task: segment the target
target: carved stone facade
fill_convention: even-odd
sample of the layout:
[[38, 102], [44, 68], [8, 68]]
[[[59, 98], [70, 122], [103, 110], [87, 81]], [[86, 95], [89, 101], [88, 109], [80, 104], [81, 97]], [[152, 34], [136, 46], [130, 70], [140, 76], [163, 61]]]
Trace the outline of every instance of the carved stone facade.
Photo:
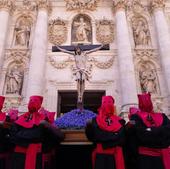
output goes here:
[[49, 40], [52, 44], [56, 45], [60, 45], [66, 42], [67, 38], [67, 32], [68, 34], [67, 26], [67, 22], [62, 20], [58, 18], [59, 19], [51, 20], [49, 23], [49, 30], [48, 32], [49, 36]]
[[[7, 98], [5, 108], [11, 107], [19, 107], [19, 111], [25, 111], [26, 104], [30, 93], [39, 94], [44, 95], [44, 107], [52, 111], [57, 111], [58, 92], [63, 91], [76, 90], [75, 71], [75, 56], [57, 51], [52, 53], [52, 47], [58, 45], [73, 52], [73, 46], [79, 45], [86, 45], [92, 49], [95, 45], [108, 44], [107, 48], [88, 54], [88, 58], [86, 58], [86, 68], [89, 77], [85, 87], [86, 90], [104, 90], [106, 94], [115, 96], [118, 112], [127, 111], [129, 106], [137, 104], [137, 98], [132, 96], [130, 101], [128, 96], [146, 91], [151, 92], [156, 110], [163, 111], [168, 114], [169, 103], [170, 87], [168, 69], [170, 61], [167, 53], [170, 53], [170, 1], [158, 0], [147, 1], [145, 0], [109, 0], [105, 1], [101, 0], [62, 0], [58, 1], [38, 0], [16, 0], [15, 2], [10, 0], [0, 0], [0, 23], [5, 27], [0, 27], [0, 31], [5, 32], [0, 38], [0, 68], [0, 95], [5, 95]], [[134, 85], [127, 85], [128, 79], [130, 84]]]

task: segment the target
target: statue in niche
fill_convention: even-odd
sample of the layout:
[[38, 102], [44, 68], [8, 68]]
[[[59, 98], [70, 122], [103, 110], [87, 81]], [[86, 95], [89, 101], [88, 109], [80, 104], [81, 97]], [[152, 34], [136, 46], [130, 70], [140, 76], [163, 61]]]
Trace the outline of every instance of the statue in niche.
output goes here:
[[92, 43], [91, 42], [90, 40], [91, 38], [91, 28], [90, 23], [86, 20], [85, 19], [83, 16], [80, 16], [80, 17], [73, 21], [73, 43], [88, 44]]
[[6, 75], [6, 94], [16, 94], [21, 95], [22, 87], [23, 83], [23, 79], [24, 75], [23, 70], [22, 71], [21, 67], [15, 66], [10, 69], [9, 70]]
[[150, 68], [149, 65], [144, 65], [146, 66], [143, 66], [139, 72], [140, 83], [142, 92], [149, 92], [155, 94], [158, 92], [157, 87], [157, 77], [155, 71], [155, 70]]
[[133, 24], [133, 28], [132, 26], [133, 32], [135, 43], [136, 46], [143, 45], [145, 46], [150, 45], [150, 34], [147, 24], [142, 20], [136, 20], [131, 24]]
[[29, 42], [30, 38], [31, 28], [30, 19], [26, 17], [25, 17], [21, 19], [18, 23], [15, 28], [15, 45], [18, 46], [24, 46], [28, 47], [29, 46]]

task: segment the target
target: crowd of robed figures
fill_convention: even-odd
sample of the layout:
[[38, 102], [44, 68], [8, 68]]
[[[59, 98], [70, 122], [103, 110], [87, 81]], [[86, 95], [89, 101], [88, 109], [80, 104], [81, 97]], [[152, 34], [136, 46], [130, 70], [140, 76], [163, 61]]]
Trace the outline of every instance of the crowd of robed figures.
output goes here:
[[[124, 119], [116, 115], [115, 106], [115, 99], [111, 96], [103, 96], [97, 116], [86, 123], [85, 133], [89, 141], [93, 142], [95, 147], [91, 154], [92, 154], [92, 168], [97, 169], [170, 169], [170, 121], [164, 113], [158, 112], [154, 112], [151, 96], [149, 93], [138, 94], [138, 108], [132, 106], [129, 111], [129, 121], [126, 123]], [[43, 100], [43, 96], [31, 96], [28, 105], [28, 112], [18, 117], [16, 110], [11, 110], [7, 113], [0, 112], [0, 169], [58, 169], [55, 165], [55, 154], [54, 150], [58, 146], [60, 142], [64, 140], [64, 135], [59, 128], [53, 125], [55, 113], [42, 109], [41, 106]], [[0, 96], [0, 110], [2, 110], [5, 97]]]

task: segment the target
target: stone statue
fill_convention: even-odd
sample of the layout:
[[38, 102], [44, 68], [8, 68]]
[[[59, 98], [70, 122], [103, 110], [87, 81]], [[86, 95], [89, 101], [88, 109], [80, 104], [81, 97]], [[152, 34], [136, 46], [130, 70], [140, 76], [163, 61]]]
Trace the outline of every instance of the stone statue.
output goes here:
[[23, 72], [20, 70], [19, 69], [16, 65], [15, 67], [14, 67], [10, 70], [9, 71], [6, 76], [6, 94], [18, 94], [20, 95], [21, 93], [23, 81]]
[[76, 66], [75, 70], [75, 74], [77, 83], [78, 99], [78, 101], [77, 102], [81, 104], [83, 103], [83, 96], [85, 88], [85, 80], [89, 80], [89, 74], [87, 69], [87, 65], [86, 65], [88, 58], [88, 54], [89, 54], [96, 51], [100, 50], [103, 46], [104, 45], [100, 45], [100, 46], [95, 48], [91, 50], [86, 51], [80, 50], [82, 49], [78, 46], [76, 46], [74, 51], [73, 52], [71, 51], [66, 50], [58, 46], [56, 46], [58, 49], [59, 50], [62, 52], [70, 54], [74, 56]]
[[157, 92], [157, 87], [156, 78], [157, 80], [155, 70], [150, 69], [146, 69], [144, 70], [143, 68], [143, 70], [139, 72], [140, 82], [141, 88], [143, 93], [144, 92], [148, 92], [156, 94]]
[[142, 20], [138, 20], [137, 23], [137, 25], [135, 26], [133, 26], [133, 35], [134, 33], [135, 44], [136, 46], [141, 45], [149, 45], [150, 41], [150, 34], [148, 28], [148, 27]]
[[82, 43], [90, 43], [88, 39], [88, 34], [90, 30], [90, 26], [85, 22], [83, 17], [80, 17], [79, 22], [75, 21], [74, 21], [73, 25], [74, 25], [75, 28], [76, 26], [76, 31], [75, 35], [76, 33], [76, 38], [77, 42]]
[[28, 47], [29, 43], [31, 28], [29, 24], [27, 23], [27, 19], [22, 19], [19, 23], [17, 27], [16, 25], [15, 32], [16, 32], [15, 35], [16, 36], [15, 39], [15, 45], [18, 46], [24, 46]]

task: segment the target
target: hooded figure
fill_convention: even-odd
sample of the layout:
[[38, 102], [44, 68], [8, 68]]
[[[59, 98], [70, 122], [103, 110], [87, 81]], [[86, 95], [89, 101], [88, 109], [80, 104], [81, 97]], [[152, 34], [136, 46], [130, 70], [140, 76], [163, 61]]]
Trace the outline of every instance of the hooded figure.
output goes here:
[[[0, 169], [8, 169], [10, 168], [9, 163], [10, 165], [10, 157], [12, 149], [12, 146], [10, 142], [9, 136], [9, 131], [12, 124], [16, 119], [18, 115], [18, 111], [11, 113], [6, 114], [5, 112], [2, 112], [3, 105], [5, 100], [5, 98], [4, 96], [0, 96]], [[15, 119], [14, 117], [15, 115]]]
[[[56, 148], [60, 142], [64, 140], [64, 133], [61, 132], [59, 128], [57, 128], [54, 124], [54, 119], [56, 112], [50, 112], [42, 108], [39, 112], [43, 114], [45, 117], [46, 129], [45, 127], [44, 133], [44, 137], [42, 147], [42, 152], [43, 152], [42, 156], [43, 164], [42, 169], [56, 169], [56, 164], [55, 166], [56, 160], [55, 161], [56, 152], [55, 154]], [[46, 123], [47, 121], [49, 123]]]
[[40, 108], [43, 100], [43, 96], [31, 96], [28, 105], [28, 112], [27, 112], [19, 117], [15, 122], [11, 129], [11, 141], [15, 146], [14, 152], [12, 160], [12, 169], [42, 169], [42, 150], [43, 130], [44, 128], [42, 122], [45, 118], [43, 114], [39, 113], [38, 111]]
[[131, 124], [129, 128], [127, 130], [127, 141], [128, 145], [125, 147], [128, 147], [127, 150], [129, 152], [127, 160], [128, 161], [127, 166], [130, 169], [144, 169], [142, 168], [149, 169], [170, 169], [170, 149], [168, 148], [170, 145], [170, 136], [169, 132], [170, 128], [170, 121], [165, 114], [161, 113], [155, 113], [153, 109], [153, 105], [151, 99], [151, 95], [148, 93], [138, 94], [139, 109], [138, 111], [129, 117], [129, 123]]
[[93, 169], [124, 169], [124, 159], [122, 150], [122, 146], [124, 142], [124, 120], [119, 117], [115, 115], [115, 111], [114, 100], [112, 96], [103, 96], [102, 98], [102, 102], [101, 106], [98, 111], [99, 113], [96, 117], [91, 120], [93, 121], [88, 122], [86, 128], [86, 134], [88, 139], [93, 142], [96, 146], [92, 154], [92, 159]]

